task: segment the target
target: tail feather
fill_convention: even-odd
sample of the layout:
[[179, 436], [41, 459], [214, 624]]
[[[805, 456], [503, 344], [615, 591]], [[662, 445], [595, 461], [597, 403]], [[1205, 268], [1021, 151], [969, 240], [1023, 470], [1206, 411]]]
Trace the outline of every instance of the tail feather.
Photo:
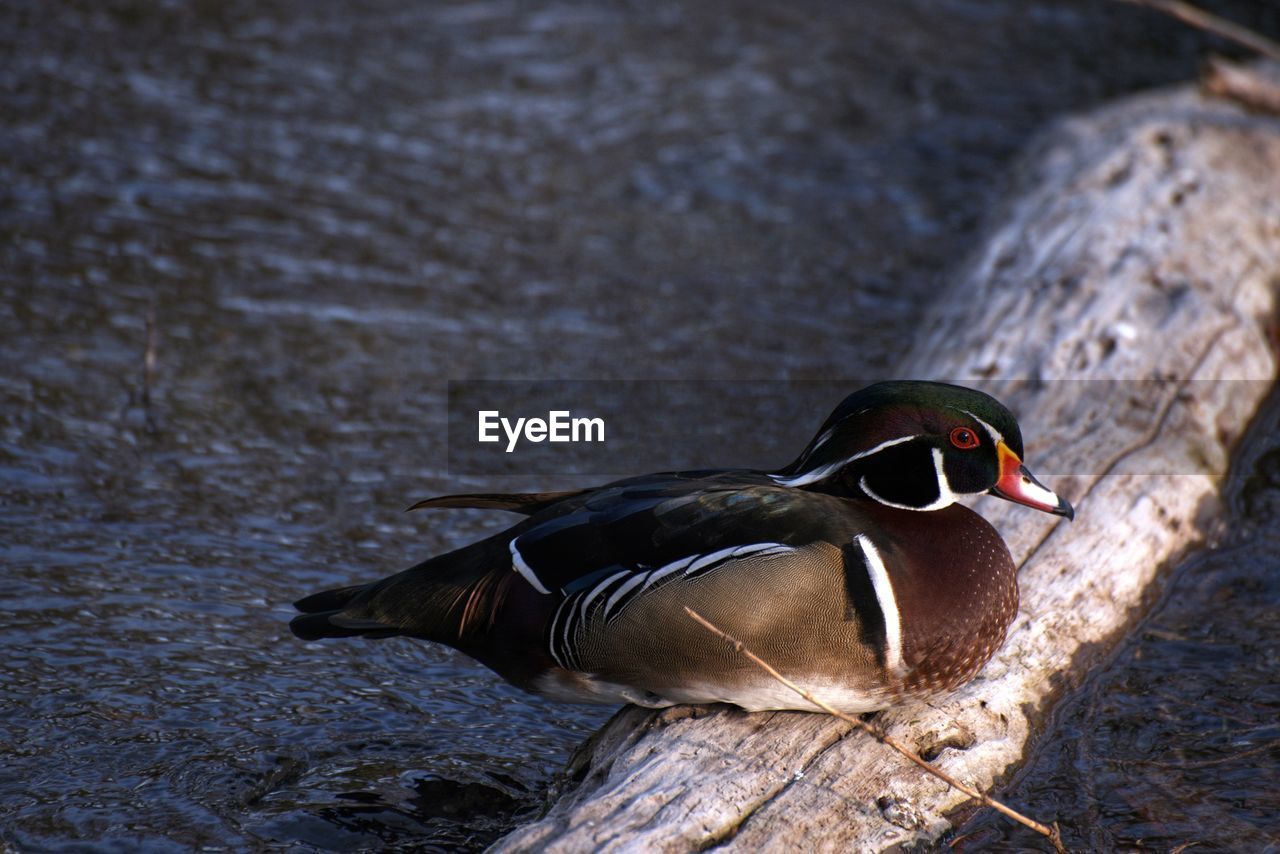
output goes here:
[[362, 593], [369, 589], [369, 584], [344, 587], [320, 592], [306, 597], [294, 603], [294, 607], [304, 613], [290, 621], [290, 628], [297, 637], [308, 641], [326, 638], [361, 636], [371, 638], [393, 637], [404, 633], [400, 630], [375, 620], [357, 617], [344, 613], [345, 609]]
[[324, 591], [302, 598], [294, 604], [302, 613], [290, 622], [291, 631], [304, 641], [350, 637], [381, 638], [404, 636], [447, 644], [482, 662], [515, 684], [533, 690], [534, 679], [554, 664], [542, 647], [542, 634], [556, 604], [554, 598], [539, 593], [512, 570], [507, 536], [497, 536], [429, 560], [379, 581]]
[[343, 609], [354, 599], [370, 585], [360, 584], [318, 592], [305, 597], [293, 603], [295, 608], [305, 614], [310, 614], [328, 611], [335, 611]]
[[399, 636], [404, 633], [398, 629], [377, 622], [353, 619], [344, 617], [339, 610], [315, 613], [304, 614], [291, 620], [290, 628], [294, 634], [302, 640], [311, 641], [327, 638], [350, 637], [382, 638]]
[[533, 493], [478, 493], [438, 496], [419, 501], [406, 509], [410, 511], [427, 508], [462, 508], [497, 509], [531, 515], [553, 504], [581, 494], [588, 490]]
[[383, 638], [407, 635], [456, 645], [469, 621], [475, 619], [479, 599], [487, 600], [485, 591], [490, 591], [484, 561], [475, 559], [477, 553], [474, 549], [461, 552], [472, 556], [470, 560], [458, 560], [459, 553], [438, 557], [379, 581], [322, 591], [297, 600], [293, 606], [303, 613], [289, 622], [292, 633], [304, 640], [350, 637]]

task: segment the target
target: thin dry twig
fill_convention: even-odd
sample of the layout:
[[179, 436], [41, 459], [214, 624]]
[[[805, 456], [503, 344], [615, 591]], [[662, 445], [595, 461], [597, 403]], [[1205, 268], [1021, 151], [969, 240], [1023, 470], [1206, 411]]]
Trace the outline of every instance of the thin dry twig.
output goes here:
[[1202, 85], [1205, 92], [1213, 96], [1232, 100], [1248, 109], [1273, 115], [1280, 115], [1280, 81], [1251, 68], [1227, 61], [1217, 57], [1211, 57], [1203, 73]]
[[1134, 5], [1145, 6], [1175, 18], [1197, 28], [1234, 42], [1274, 61], [1280, 62], [1280, 44], [1248, 28], [1205, 11], [1181, 0], [1121, 0]]
[[157, 345], [156, 308], [154, 297], [149, 303], [145, 321], [145, 331], [146, 339], [144, 356], [143, 385], [141, 397], [147, 431], [154, 434], [159, 431], [158, 425], [153, 412], [151, 392], [155, 382], [157, 363]]
[[1032, 819], [958, 780], [934, 766], [882, 730], [858, 718], [835, 709], [786, 677], [735, 638], [722, 630], [691, 608], [684, 607], [689, 616], [711, 632], [730, 644], [734, 650], [748, 659], [774, 679], [824, 711], [856, 727], [897, 752], [926, 771], [954, 788], [1048, 838], [1060, 854], [1066, 854], [1057, 825], [1047, 826]]

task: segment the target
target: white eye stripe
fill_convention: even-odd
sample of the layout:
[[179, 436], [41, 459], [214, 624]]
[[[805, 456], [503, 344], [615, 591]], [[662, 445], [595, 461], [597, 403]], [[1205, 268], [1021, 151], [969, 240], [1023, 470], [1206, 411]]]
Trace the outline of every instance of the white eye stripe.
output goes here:
[[967, 410], [960, 410], [980, 424], [985, 429], [992, 441], [994, 446], [1005, 440], [1003, 435], [990, 424], [984, 420]]

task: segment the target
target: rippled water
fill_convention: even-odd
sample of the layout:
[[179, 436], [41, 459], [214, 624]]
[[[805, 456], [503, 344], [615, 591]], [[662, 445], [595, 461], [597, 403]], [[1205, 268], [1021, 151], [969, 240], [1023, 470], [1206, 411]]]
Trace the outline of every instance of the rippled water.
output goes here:
[[[462, 3], [88, 2], [17, 0], [0, 7], [0, 356], [0, 610], [0, 840], [24, 850], [69, 848], [84, 840], [123, 850], [300, 843], [329, 850], [424, 844], [476, 848], [540, 804], [545, 781], [610, 710], [547, 703], [522, 695], [450, 651], [412, 642], [300, 644], [286, 631], [290, 601], [306, 591], [383, 574], [490, 530], [501, 521], [467, 513], [407, 517], [399, 511], [417, 497], [462, 489], [574, 485], [449, 473], [445, 434], [447, 380], [468, 378], [803, 379], [870, 376], [891, 367], [937, 279], [968, 247], [1005, 162], [1049, 116], [1122, 92], [1191, 75], [1201, 37], [1135, 10], [1105, 2], [791, 3]], [[799, 424], [771, 424], [750, 407], [715, 426], [788, 458]], [[1187, 596], [1210, 608], [1215, 589], [1192, 585]], [[154, 340], [154, 381], [143, 382], [148, 339]]]

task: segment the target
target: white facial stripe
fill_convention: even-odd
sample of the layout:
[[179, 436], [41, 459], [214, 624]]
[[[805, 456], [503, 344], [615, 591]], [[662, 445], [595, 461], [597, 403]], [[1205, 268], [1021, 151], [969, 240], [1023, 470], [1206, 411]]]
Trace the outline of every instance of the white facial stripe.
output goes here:
[[532, 569], [523, 558], [517, 547], [518, 537], [512, 539], [508, 546], [512, 557], [513, 568], [541, 594], [549, 594], [549, 590], [543, 585]]
[[788, 478], [775, 475], [770, 475], [779, 485], [791, 487], [802, 486], [823, 479], [846, 463], [836, 462], [810, 472]]
[[943, 451], [935, 447], [932, 452], [938, 485], [939, 496], [936, 502], [925, 509], [940, 509], [952, 505], [956, 500], [956, 496], [951, 488], [945, 472]]
[[859, 485], [863, 492], [873, 499], [882, 504], [899, 509], [923, 511], [932, 511], [946, 508], [956, 501], [956, 496], [950, 487], [943, 468], [944, 460], [942, 450], [935, 447], [932, 451], [939, 495], [933, 502], [923, 506], [915, 506], [891, 501], [879, 495], [870, 488], [865, 476], [860, 480]]
[[992, 441], [994, 446], [1005, 440], [1003, 435], [991, 425], [971, 412], [964, 410], [960, 410], [968, 415], [976, 421], [986, 430]]
[[900, 617], [893, 588], [887, 570], [877, 549], [866, 535], [858, 535], [855, 540], [863, 551], [870, 578], [885, 625], [885, 659], [886, 667], [890, 673], [901, 676], [903, 672]]
[[880, 496], [870, 488], [865, 476], [860, 480], [859, 485], [863, 492], [876, 501], [884, 505], [900, 509], [914, 510], [919, 509], [912, 506], [898, 503], [890, 501]]
[[803, 454], [802, 461], [807, 461], [831, 438], [839, 424], [837, 424], [822, 432], [818, 437], [813, 440]]
[[844, 460], [829, 464], [819, 469], [789, 477], [782, 477], [775, 475], [771, 475], [772, 479], [780, 485], [791, 487], [803, 486], [821, 480], [837, 470], [855, 461], [872, 455], [892, 446], [916, 439], [919, 435], [910, 435], [886, 441], [868, 450], [860, 452]]

